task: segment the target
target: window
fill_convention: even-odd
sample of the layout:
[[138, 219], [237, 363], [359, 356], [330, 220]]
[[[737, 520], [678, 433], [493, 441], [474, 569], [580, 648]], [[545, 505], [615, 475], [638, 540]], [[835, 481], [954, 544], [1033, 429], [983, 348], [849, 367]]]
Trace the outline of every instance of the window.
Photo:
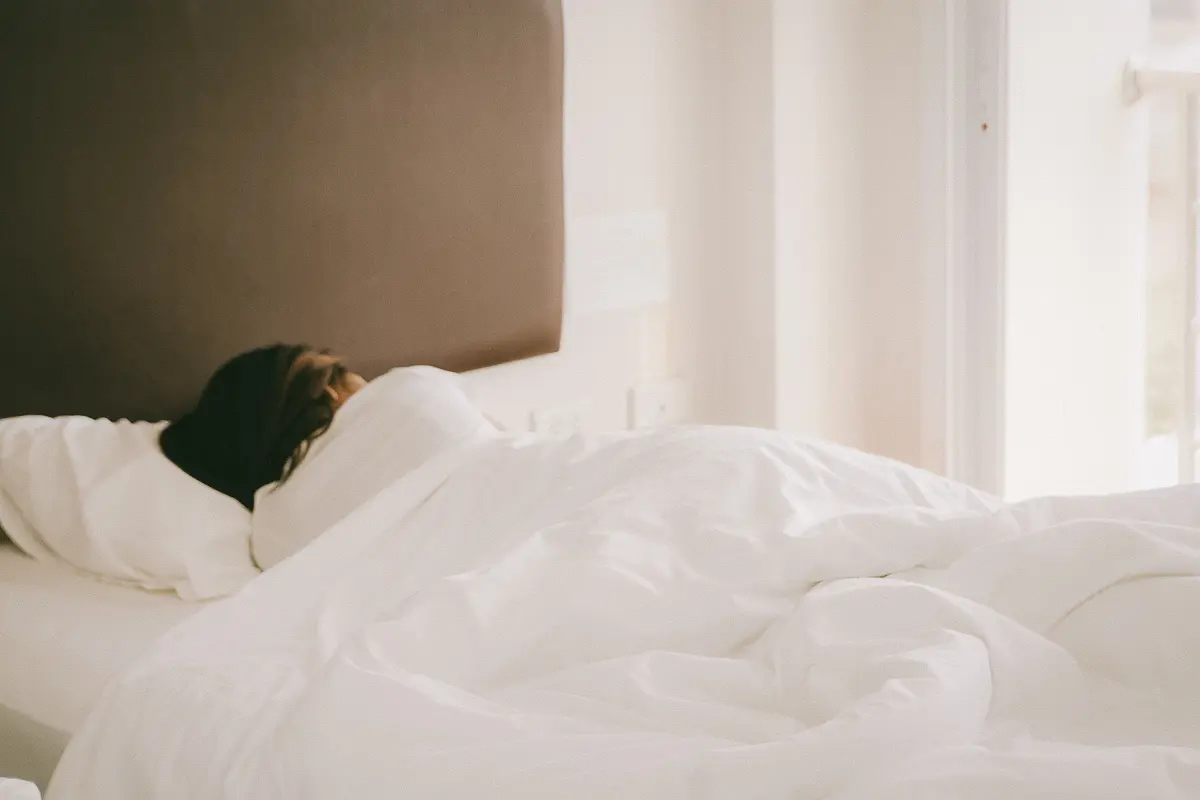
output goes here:
[[[1190, 330], [1195, 311], [1196, 273], [1195, 226], [1189, 218], [1196, 213], [1195, 198], [1196, 172], [1200, 142], [1196, 140], [1195, 103], [1182, 93], [1164, 91], [1144, 98], [1149, 108], [1150, 139], [1149, 224], [1147, 234], [1145, 403], [1144, 442], [1139, 465], [1139, 481], [1145, 488], [1194, 481], [1196, 474], [1196, 379], [1194, 337]], [[1200, 41], [1200, 17], [1195, 0], [1155, 0], [1152, 5], [1152, 43], [1155, 48], [1174, 48]]]
[[[1193, 472], [1190, 419], [1196, 403], [1190, 374], [1192, 286], [1195, 281], [1190, 209], [1182, 89], [1200, 89], [1200, 44], [1179, 63], [1173, 53], [1147, 53], [1150, 4], [1142, 0], [1111, 0], [1098, 9], [1094, 0], [975, 0], [946, 6], [1001, 32], [983, 52], [1003, 65], [1001, 85], [973, 74], [980, 43], [951, 25], [954, 53], [969, 55], [957, 64], [950, 127], [961, 140], [951, 157], [948, 313], [948, 438], [963, 463], [972, 459], [1002, 478], [984, 483], [960, 468], [949, 472], [1016, 500], [1050, 494], [1100, 494], [1189, 480]], [[1159, 46], [1200, 39], [1200, 0], [1153, 1], [1154, 40]], [[1147, 188], [1147, 123], [1153, 119], [1154, 181]], [[989, 401], [1000, 413], [989, 415], [963, 398]], [[1126, 66], [1132, 67], [1122, 93], [1117, 78]], [[996, 6], [1004, 11], [1001, 26], [990, 24]], [[975, 141], [993, 142], [991, 150], [970, 147]]]

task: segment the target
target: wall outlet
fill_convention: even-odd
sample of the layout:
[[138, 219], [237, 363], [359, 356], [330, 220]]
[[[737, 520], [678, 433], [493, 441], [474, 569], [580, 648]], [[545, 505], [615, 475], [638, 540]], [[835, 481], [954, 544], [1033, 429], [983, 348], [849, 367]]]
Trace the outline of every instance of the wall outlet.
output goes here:
[[679, 424], [689, 421], [691, 411], [691, 394], [690, 385], [684, 379], [664, 379], [644, 383], [632, 388], [629, 393], [629, 427], [636, 429], [649, 428]]
[[531, 429], [536, 432], [540, 432], [558, 436], [567, 436], [585, 431], [586, 422], [590, 415], [590, 401], [586, 399], [580, 399], [569, 403], [536, 409], [531, 413]]

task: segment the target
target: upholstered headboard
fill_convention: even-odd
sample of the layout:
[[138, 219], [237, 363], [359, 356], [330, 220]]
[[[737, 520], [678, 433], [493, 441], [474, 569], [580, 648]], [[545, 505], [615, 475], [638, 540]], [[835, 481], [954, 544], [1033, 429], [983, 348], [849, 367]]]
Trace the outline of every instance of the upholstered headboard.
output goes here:
[[0, 377], [0, 417], [29, 413], [163, 418], [187, 409], [216, 365], [243, 349], [278, 340], [332, 347], [368, 376], [401, 364], [424, 363], [463, 370], [554, 351], [560, 337], [563, 245], [562, 166], [562, 18], [558, 0], [8, 0], [0, 6]]

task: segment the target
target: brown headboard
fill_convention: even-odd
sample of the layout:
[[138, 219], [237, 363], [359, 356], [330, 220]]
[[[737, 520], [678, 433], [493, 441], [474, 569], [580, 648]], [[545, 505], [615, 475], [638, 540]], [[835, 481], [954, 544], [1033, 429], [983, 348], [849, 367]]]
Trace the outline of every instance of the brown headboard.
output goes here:
[[279, 340], [332, 347], [368, 376], [397, 365], [423, 362], [461, 371], [557, 350], [561, 323], [563, 238], [562, 164], [563, 34], [559, 0], [5, 0], [0, 12], [0, 417], [29, 413], [164, 418], [188, 408], [215, 366], [243, 349]]

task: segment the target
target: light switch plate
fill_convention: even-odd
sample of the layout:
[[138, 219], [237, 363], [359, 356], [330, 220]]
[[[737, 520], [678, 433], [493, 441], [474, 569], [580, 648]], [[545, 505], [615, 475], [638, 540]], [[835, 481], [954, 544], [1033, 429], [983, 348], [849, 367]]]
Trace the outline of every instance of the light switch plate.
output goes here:
[[663, 209], [648, 209], [586, 216], [573, 219], [568, 227], [566, 266], [566, 313], [572, 317], [664, 305], [670, 301], [670, 256], [668, 218]]
[[629, 427], [636, 429], [649, 428], [680, 424], [689, 421], [691, 413], [691, 387], [687, 381], [677, 378], [671, 378], [646, 382], [632, 388], [629, 394]]

